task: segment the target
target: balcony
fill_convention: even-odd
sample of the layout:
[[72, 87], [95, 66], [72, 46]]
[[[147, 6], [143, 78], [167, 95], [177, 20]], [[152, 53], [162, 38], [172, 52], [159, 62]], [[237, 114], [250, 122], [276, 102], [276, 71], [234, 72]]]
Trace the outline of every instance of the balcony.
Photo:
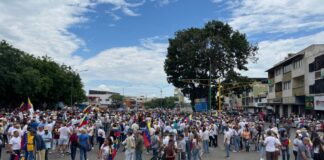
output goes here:
[[268, 83], [269, 85], [273, 85], [274, 83], [274, 78], [268, 78]]
[[281, 98], [282, 96], [282, 91], [278, 91], [280, 92], [275, 92], [276, 99], [277, 98]]
[[288, 73], [284, 73], [283, 78], [282, 80], [284, 81], [288, 81], [291, 80], [292, 76], [291, 72], [286, 72]]
[[305, 90], [304, 86], [299, 86], [301, 87], [297, 87], [293, 88], [293, 95], [296, 96], [304, 96], [305, 94]]

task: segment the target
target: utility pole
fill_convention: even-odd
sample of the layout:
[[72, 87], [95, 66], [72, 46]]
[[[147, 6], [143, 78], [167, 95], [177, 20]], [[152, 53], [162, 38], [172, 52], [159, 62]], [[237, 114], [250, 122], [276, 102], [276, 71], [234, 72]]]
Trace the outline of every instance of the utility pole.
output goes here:
[[219, 92], [218, 99], [218, 110], [221, 110], [221, 90], [220, 79], [219, 77], [218, 84], [218, 94]]
[[208, 106], [206, 112], [207, 114], [208, 110], [211, 110], [211, 61], [209, 58], [209, 108]]
[[161, 103], [160, 107], [162, 110], [162, 100], [163, 102], [162, 96], [162, 92], [163, 92], [161, 87], [160, 91], [161, 95]]

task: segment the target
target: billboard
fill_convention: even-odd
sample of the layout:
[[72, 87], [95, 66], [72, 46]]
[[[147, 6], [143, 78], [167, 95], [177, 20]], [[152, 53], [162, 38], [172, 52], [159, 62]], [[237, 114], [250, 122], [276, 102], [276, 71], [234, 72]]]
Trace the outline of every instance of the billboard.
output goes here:
[[195, 99], [195, 110], [196, 112], [200, 112], [207, 111], [208, 106], [206, 98], [203, 98], [199, 99]]
[[324, 96], [315, 96], [314, 99], [314, 104], [315, 110], [324, 110]]
[[312, 96], [305, 96], [305, 109], [312, 110], [310, 109], [314, 109], [314, 97]]

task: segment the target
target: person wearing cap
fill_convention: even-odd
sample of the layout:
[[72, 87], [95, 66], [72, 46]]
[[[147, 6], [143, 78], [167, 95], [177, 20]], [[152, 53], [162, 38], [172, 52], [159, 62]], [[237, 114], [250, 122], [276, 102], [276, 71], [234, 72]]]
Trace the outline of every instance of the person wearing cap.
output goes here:
[[45, 160], [48, 160], [48, 153], [51, 148], [52, 136], [51, 131], [50, 133], [48, 127], [45, 127], [44, 130], [44, 135], [43, 133], [42, 137], [45, 143]]

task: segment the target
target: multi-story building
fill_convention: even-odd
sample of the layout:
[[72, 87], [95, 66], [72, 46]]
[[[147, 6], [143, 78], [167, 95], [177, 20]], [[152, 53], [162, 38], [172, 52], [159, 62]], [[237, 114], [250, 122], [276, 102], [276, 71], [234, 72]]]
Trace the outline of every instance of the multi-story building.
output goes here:
[[243, 93], [241, 97], [242, 97], [242, 103], [243, 109], [247, 111], [256, 113], [262, 110], [266, 105], [267, 99], [266, 100], [267, 94], [267, 90], [268, 86], [267, 85], [267, 78], [250, 78], [251, 81], [253, 81], [249, 86], [250, 89], [248, 89], [245, 91]]
[[[324, 99], [323, 95], [324, 91], [324, 44], [319, 45], [312, 45], [294, 54], [290, 54], [282, 61], [278, 63], [266, 71], [268, 74], [268, 104], [274, 109], [275, 113], [281, 116], [287, 116], [292, 112], [297, 114], [306, 113], [310, 113], [314, 108], [314, 98], [319, 100], [319, 106], [314, 109], [317, 110], [324, 110], [324, 106], [320, 99]], [[305, 108], [305, 98], [308, 102], [305, 110]]]
[[245, 110], [251, 112], [256, 112], [260, 111], [265, 107], [267, 100], [266, 101], [267, 93], [267, 87], [268, 89], [267, 82], [267, 78], [249, 78], [251, 82], [250, 84], [245, 84], [242, 86], [238, 86], [244, 88], [245, 88], [242, 94], [238, 95], [234, 94], [233, 92], [224, 97], [224, 101], [223, 108], [229, 110]]

